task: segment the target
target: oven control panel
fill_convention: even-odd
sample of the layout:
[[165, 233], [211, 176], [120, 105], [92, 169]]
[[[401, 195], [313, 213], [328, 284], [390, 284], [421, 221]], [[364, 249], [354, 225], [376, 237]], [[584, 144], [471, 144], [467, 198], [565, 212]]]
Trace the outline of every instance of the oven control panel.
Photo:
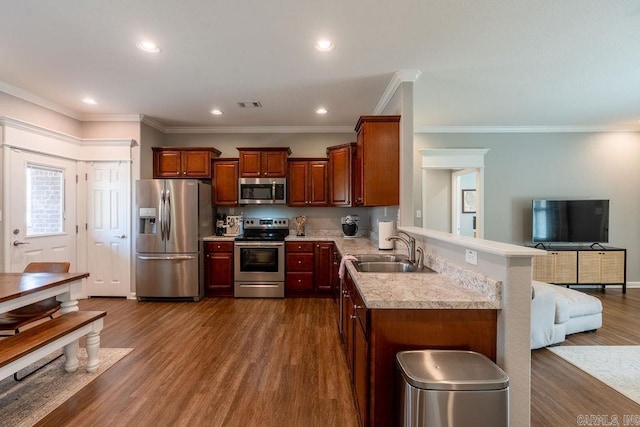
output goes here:
[[245, 218], [243, 224], [245, 229], [289, 229], [289, 218]]

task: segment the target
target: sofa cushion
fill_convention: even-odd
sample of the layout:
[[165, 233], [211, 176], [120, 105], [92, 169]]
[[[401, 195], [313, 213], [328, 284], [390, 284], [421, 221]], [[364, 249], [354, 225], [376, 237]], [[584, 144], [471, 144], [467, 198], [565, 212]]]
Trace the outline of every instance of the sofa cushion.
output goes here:
[[[576, 290], [567, 288], [560, 286], [556, 286], [556, 306], [559, 307], [558, 301], [564, 301], [568, 307], [563, 309], [568, 309], [569, 318], [584, 316], [595, 314], [602, 313], [602, 303], [598, 298]], [[555, 314], [558, 318], [558, 313]]]

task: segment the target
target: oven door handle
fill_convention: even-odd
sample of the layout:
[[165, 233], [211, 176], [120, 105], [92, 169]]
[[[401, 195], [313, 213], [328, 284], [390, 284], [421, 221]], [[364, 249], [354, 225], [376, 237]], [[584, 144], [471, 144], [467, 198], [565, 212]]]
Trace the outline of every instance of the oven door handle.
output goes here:
[[236, 240], [235, 245], [237, 247], [260, 247], [271, 246], [273, 247], [284, 246], [284, 242], [270, 242], [266, 241], [244, 242], [237, 242]]

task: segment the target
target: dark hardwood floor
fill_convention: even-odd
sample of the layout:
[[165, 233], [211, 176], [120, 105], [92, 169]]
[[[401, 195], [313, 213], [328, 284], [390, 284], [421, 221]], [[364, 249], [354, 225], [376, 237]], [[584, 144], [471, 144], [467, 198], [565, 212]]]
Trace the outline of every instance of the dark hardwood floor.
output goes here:
[[[640, 405], [629, 399], [552, 353], [546, 349], [532, 350], [532, 379], [531, 426], [540, 426], [616, 425], [611, 423], [616, 416], [619, 424], [623, 425], [624, 415], [640, 417]], [[620, 289], [608, 289], [604, 292], [589, 289], [589, 294], [600, 298], [603, 303], [603, 327], [596, 331], [569, 335], [561, 345], [640, 345], [640, 289], [628, 289], [625, 296]], [[578, 418], [582, 421], [592, 416], [601, 417], [595, 419], [596, 424], [578, 424]]]
[[[133, 351], [40, 422], [39, 426], [81, 425], [104, 426], [357, 426], [357, 418], [349, 383], [347, 368], [337, 331], [337, 308], [331, 299], [295, 298], [282, 300], [264, 299], [205, 299], [198, 303], [137, 302], [123, 299], [94, 298], [79, 302], [82, 310], [104, 309], [108, 312], [101, 338], [103, 347], [134, 347]], [[575, 426], [580, 415], [634, 415], [640, 415], [640, 406], [544, 349], [532, 351], [532, 426]], [[605, 292], [591, 292], [604, 301], [604, 326], [596, 332], [571, 335], [563, 345], [640, 345], [640, 289], [629, 289], [625, 297], [615, 288]]]
[[41, 421], [38, 425], [146, 426], [357, 426], [357, 414], [351, 392], [346, 363], [337, 332], [337, 310], [332, 299], [206, 299], [197, 303], [134, 302], [121, 299], [94, 298], [79, 302], [82, 310], [104, 309], [108, 312], [101, 338], [102, 347], [134, 347], [133, 351]]

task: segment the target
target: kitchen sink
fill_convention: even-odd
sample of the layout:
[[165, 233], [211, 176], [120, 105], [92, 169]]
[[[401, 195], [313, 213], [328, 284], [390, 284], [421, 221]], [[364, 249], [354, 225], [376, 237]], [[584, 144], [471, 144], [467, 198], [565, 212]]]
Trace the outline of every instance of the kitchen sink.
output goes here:
[[384, 261], [360, 262], [355, 262], [354, 265], [359, 272], [386, 273], [399, 273], [414, 272], [418, 271], [416, 265], [405, 260], [405, 261], [386, 262]]
[[360, 263], [367, 262], [409, 262], [408, 257], [404, 255], [392, 254], [361, 254], [357, 255], [354, 255]]

